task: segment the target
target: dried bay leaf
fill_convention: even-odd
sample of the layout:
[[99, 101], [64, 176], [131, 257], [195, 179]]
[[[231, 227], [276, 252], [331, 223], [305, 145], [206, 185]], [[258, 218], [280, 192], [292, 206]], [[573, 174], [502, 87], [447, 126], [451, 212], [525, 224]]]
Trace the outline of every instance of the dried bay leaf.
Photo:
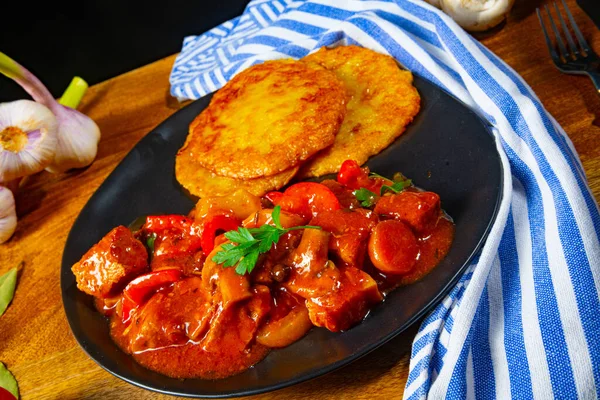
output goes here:
[[15, 397], [15, 399], [19, 399], [18, 385], [16, 380], [10, 371], [6, 368], [4, 364], [0, 362], [0, 387], [5, 389]]
[[17, 268], [13, 268], [6, 273], [0, 277], [0, 316], [2, 316], [8, 306], [13, 298], [17, 280]]

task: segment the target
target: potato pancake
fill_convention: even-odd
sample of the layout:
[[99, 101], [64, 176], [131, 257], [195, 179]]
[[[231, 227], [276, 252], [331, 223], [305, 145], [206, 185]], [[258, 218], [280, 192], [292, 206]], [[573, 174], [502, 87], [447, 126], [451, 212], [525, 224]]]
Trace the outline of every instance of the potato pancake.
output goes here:
[[241, 179], [247, 179], [274, 175], [294, 167], [314, 154], [332, 144], [345, 116], [347, 96], [344, 85], [333, 73], [318, 65], [285, 59], [265, 62], [251, 67], [236, 76], [213, 96], [209, 106], [192, 122], [186, 142], [178, 153], [178, 158], [186, 153], [205, 168], [218, 175]]
[[346, 116], [332, 146], [320, 152], [302, 166], [299, 176], [305, 178], [337, 172], [345, 159], [354, 159], [361, 165], [371, 156], [377, 154], [388, 146], [402, 133], [420, 109], [420, 97], [412, 82], [412, 73], [401, 69], [393, 58], [362, 47], [354, 46], [342, 46], [332, 49], [323, 48], [303, 58], [303, 62], [316, 63], [335, 73], [344, 83], [349, 96]]
[[261, 196], [270, 191], [279, 189], [287, 184], [294, 176], [297, 172], [299, 168], [295, 167], [276, 174], [272, 176], [240, 180], [233, 178], [220, 176], [215, 174], [199, 165], [197, 161], [189, 158], [189, 153], [184, 153], [176, 159], [175, 172], [177, 180], [192, 194], [199, 197], [212, 196], [223, 196], [228, 195], [239, 189], [243, 189], [257, 196]]

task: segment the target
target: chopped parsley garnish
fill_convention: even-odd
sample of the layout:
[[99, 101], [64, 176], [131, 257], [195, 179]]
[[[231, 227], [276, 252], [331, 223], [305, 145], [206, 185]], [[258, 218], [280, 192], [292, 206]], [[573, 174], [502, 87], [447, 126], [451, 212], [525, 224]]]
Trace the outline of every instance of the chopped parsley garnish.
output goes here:
[[373, 192], [365, 188], [361, 188], [359, 189], [354, 191], [353, 193], [356, 199], [360, 202], [361, 206], [366, 207], [370, 207], [374, 205], [376, 201], [377, 195]]
[[147, 238], [146, 243], [152, 254], [154, 251], [154, 243], [156, 239], [156, 234], [153, 234]]
[[[398, 193], [411, 186], [413, 182], [402, 174], [398, 173], [394, 175], [393, 181], [394, 183], [390, 185], [383, 185], [380, 190], [379, 196], [383, 196], [388, 191]], [[355, 197], [363, 207], [372, 207], [376, 202], [377, 198], [377, 194], [363, 187], [353, 192]], [[375, 178], [382, 179], [386, 181], [390, 180], [376, 173], [370, 173], [369, 178]]]
[[384, 193], [389, 190], [395, 193], [398, 193], [402, 191], [406, 188], [411, 186], [413, 182], [409, 179], [408, 179], [400, 181], [396, 182], [394, 182], [391, 186], [387, 185], [383, 185], [380, 190], [380, 194], [382, 197]]
[[281, 210], [280, 206], [276, 206], [273, 210], [271, 216], [275, 226], [265, 224], [258, 228], [249, 228], [240, 227], [236, 230], [229, 231], [225, 233], [225, 237], [233, 243], [227, 243], [221, 246], [222, 250], [216, 253], [212, 259], [215, 263], [224, 265], [222, 267], [231, 267], [237, 264], [235, 271], [240, 275], [248, 274], [252, 272], [256, 265], [259, 255], [268, 252], [274, 244], [278, 242], [281, 236], [291, 231], [310, 228], [311, 229], [321, 229], [321, 227], [315, 226], [297, 226], [289, 228], [283, 228], [280, 221], [280, 214]]
[[389, 180], [389, 179], [378, 174], [373, 172], [372, 171], [369, 175], [370, 178], [377, 178], [385, 180]]

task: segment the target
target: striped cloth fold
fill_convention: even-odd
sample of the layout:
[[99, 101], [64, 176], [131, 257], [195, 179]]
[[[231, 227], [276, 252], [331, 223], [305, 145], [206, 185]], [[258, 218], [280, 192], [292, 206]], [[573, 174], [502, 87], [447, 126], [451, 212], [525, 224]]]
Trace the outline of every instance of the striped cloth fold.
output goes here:
[[242, 15], [201, 35], [185, 38], [182, 51], [175, 62], [170, 79], [172, 95], [181, 98], [196, 99], [221, 87], [238, 72], [264, 60], [289, 57], [300, 58], [321, 47], [342, 44], [357, 44], [394, 57], [408, 69], [453, 94], [493, 124], [496, 141], [504, 167], [503, 199], [496, 221], [482, 250], [447, 297], [424, 321], [413, 343], [409, 374], [404, 393], [404, 399], [433, 398], [514, 398], [529, 399], [570, 398], [595, 399], [600, 395], [600, 212], [587, 184], [582, 165], [570, 139], [545, 109], [531, 89], [510, 67], [466, 33], [442, 12], [418, 0], [363, 1], [320, 0], [304, 1], [279, 0], [253, 0]]

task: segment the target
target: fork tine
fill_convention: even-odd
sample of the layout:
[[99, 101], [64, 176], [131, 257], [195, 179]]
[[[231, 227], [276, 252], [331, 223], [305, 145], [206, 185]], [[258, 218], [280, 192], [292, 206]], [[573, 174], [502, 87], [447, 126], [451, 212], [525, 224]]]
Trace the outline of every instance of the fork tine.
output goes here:
[[548, 49], [550, 53], [551, 57], [555, 63], [560, 63], [560, 59], [553, 46], [550, 38], [547, 32], [541, 13], [539, 8], [536, 9], [536, 10], [539, 21], [540, 24], [543, 32]]
[[577, 38], [579, 43], [581, 47], [586, 53], [590, 51], [589, 45], [588, 44], [584, 38], [575, 21], [565, 1], [566, 0], [561, 0], [564, 8], [567, 14], [568, 18]]
[[570, 59], [570, 54], [569, 54], [554, 22], [553, 18], [547, 5], [544, 6], [548, 16], [552, 30], [553, 30], [557, 43], [561, 54], [565, 59], [566, 61], [569, 57]]
[[565, 36], [572, 52], [576, 57], [580, 54], [575, 44], [567, 26], [564, 19], [563, 18], [559, 9], [557, 2], [555, 0], [554, 5], [554, 7], [558, 16], [561, 25]]

